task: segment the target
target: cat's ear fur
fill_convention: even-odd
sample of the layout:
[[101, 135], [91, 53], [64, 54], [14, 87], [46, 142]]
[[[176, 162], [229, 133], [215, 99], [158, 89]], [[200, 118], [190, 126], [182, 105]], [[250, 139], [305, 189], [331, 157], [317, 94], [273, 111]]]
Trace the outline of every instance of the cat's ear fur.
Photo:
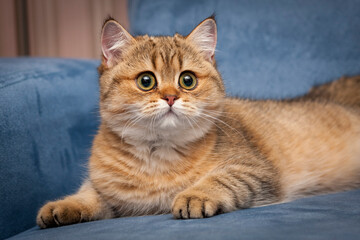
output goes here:
[[200, 23], [186, 38], [186, 39], [190, 40], [194, 44], [195, 44], [204, 55], [204, 56], [208, 61], [212, 62], [214, 61], [214, 57], [217, 40], [217, 31], [216, 22], [214, 16], [211, 16]]
[[118, 63], [122, 56], [122, 54], [131, 43], [135, 41], [135, 40], [117, 21], [112, 18], [108, 18], [104, 23], [102, 30], [101, 37], [101, 46], [103, 57], [103, 62], [107, 68], [112, 67]]

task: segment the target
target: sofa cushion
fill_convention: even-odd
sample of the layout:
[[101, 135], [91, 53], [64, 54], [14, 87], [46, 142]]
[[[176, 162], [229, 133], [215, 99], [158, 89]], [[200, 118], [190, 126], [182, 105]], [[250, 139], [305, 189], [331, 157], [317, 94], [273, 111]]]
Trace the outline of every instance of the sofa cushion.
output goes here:
[[20, 58], [0, 58], [0, 204], [1, 208], [0, 221], [0, 239], [7, 237], [34, 226], [36, 214], [41, 205], [45, 202], [73, 192], [78, 188], [86, 172], [86, 165], [90, 150], [92, 138], [96, 131], [98, 123], [98, 75], [96, 69], [99, 61], [62, 59]]
[[241, 210], [205, 219], [191, 220], [174, 220], [171, 215], [132, 217], [97, 221], [50, 229], [41, 230], [37, 227], [31, 229], [12, 238], [10, 240], [45, 239], [61, 239], [65, 240], [74, 239], [80, 240], [95, 239], [128, 239], [137, 240], [150, 239], [154, 240], [171, 239], [175, 240], [192, 239], [206, 240], [219, 239], [251, 239], [262, 240], [275, 239], [279, 240], [298, 239], [311, 239], [324, 240], [335, 239], [358, 240], [360, 235], [360, 206], [359, 202], [360, 190], [302, 199], [288, 203], [250, 209]]
[[232, 95], [253, 98], [272, 98], [277, 99], [297, 96], [305, 93], [310, 87], [336, 79], [344, 75], [355, 75], [360, 74], [360, 3], [356, 0], [345, 1], [335, 0], [274, 0], [270, 1], [256, 0], [202, 0], [198, 1], [188, 0], [179, 1], [169, 0], [133, 0], [128, 2], [132, 34], [172, 35], [176, 32], [186, 35], [201, 21], [215, 12], [218, 24], [218, 43], [215, 55], [226, 85], [227, 92]]

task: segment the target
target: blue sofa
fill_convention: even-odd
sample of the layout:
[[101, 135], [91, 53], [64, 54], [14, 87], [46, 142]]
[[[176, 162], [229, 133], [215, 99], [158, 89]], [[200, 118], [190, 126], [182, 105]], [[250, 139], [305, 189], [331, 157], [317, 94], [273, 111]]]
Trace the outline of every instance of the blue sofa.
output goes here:
[[[98, 76], [96, 68], [99, 64], [98, 60], [52, 59], [40, 58], [0, 58], [0, 239], [107, 239], [323, 239], [360, 239], [360, 190], [313, 197], [282, 204], [243, 210], [199, 220], [176, 220], [169, 215], [122, 218], [98, 221], [42, 230], [35, 226], [35, 217], [38, 209], [47, 201], [75, 192], [86, 175], [86, 166], [93, 137], [96, 133], [99, 122], [98, 109]], [[360, 2], [356, 0], [343, 1], [333, 0], [304, 0], [298, 1], [278, 0], [204, 1], [134, 0], [129, 2], [130, 30], [133, 34], [169, 35], [178, 32], [186, 35], [203, 19], [216, 12], [218, 25], [218, 49], [216, 56], [219, 69], [222, 74], [229, 95], [257, 99], [280, 99], [298, 96], [308, 91], [310, 87], [336, 79], [344, 75], [360, 75]]]

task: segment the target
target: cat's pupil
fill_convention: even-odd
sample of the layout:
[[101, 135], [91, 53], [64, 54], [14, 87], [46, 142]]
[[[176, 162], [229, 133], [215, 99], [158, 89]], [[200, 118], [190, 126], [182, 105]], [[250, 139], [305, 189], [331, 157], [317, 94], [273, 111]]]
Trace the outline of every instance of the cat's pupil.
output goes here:
[[192, 85], [193, 81], [192, 77], [188, 75], [187, 75], [183, 77], [183, 82], [187, 87], [188, 85], [188, 87]]
[[145, 87], [149, 87], [151, 84], [151, 80], [150, 76], [144, 75], [146, 76], [143, 76], [141, 80], [141, 84]]

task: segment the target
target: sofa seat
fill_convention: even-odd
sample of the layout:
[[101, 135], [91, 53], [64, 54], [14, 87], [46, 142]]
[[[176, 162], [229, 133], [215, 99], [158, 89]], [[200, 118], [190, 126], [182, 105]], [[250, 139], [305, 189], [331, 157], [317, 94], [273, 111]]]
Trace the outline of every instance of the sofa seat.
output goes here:
[[12, 240], [26, 240], [30, 239], [45, 240], [51, 239], [56, 240], [64, 240], [75, 239], [79, 240], [98, 239], [128, 239], [137, 240], [150, 239], [154, 240], [171, 239], [175, 240], [190, 239], [206, 240], [219, 239], [225, 240], [236, 239], [243, 239], [266, 240], [270, 239], [285, 240], [303, 240], [307, 239], [326, 240], [334, 239], [351, 240], [358, 240], [360, 235], [360, 189], [346, 192], [306, 198], [287, 203], [242, 210], [219, 215], [211, 218], [190, 220], [174, 220], [171, 215], [132, 217], [96, 221], [43, 230], [36, 227], [10, 238]]

